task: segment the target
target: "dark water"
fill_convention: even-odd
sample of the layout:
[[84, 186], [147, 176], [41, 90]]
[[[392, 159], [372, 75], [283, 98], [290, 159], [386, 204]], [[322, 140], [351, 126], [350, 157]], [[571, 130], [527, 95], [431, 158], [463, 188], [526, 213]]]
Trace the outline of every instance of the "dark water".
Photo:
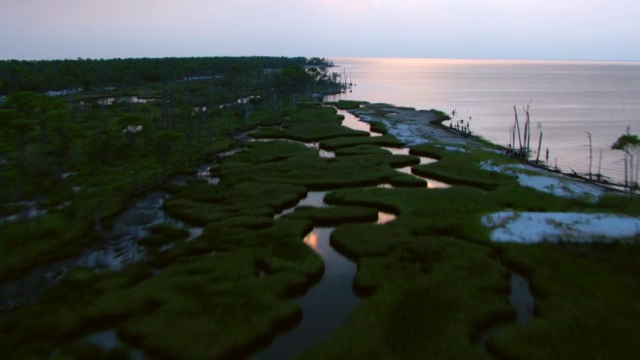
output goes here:
[[[118, 271], [129, 265], [141, 262], [146, 259], [146, 249], [138, 243], [148, 235], [148, 228], [156, 224], [167, 223], [187, 227], [184, 223], [171, 218], [161, 208], [168, 194], [158, 191], [154, 191], [141, 197], [128, 209], [114, 219], [114, 226], [105, 235], [103, 243], [74, 257], [36, 268], [26, 275], [16, 280], [0, 285], [0, 312], [8, 312], [16, 308], [37, 300], [41, 294], [71, 271], [78, 268], [85, 268]], [[189, 231], [190, 235], [188, 241], [202, 234], [203, 228], [191, 227]]]
[[[370, 126], [367, 122], [362, 121], [357, 117], [347, 111], [341, 110], [337, 110], [340, 115], [344, 116], [344, 119], [341, 125], [356, 130], [365, 131], [369, 132], [370, 136], [380, 136], [382, 135], [371, 131]], [[448, 188], [452, 186], [446, 183], [424, 177], [418, 176], [412, 173], [412, 166], [400, 168], [397, 170], [406, 174], [412, 175], [427, 181], [427, 188], [436, 189]], [[382, 147], [394, 155], [409, 155], [410, 149], [408, 148], [398, 148]], [[420, 165], [424, 165], [436, 162], [437, 160], [425, 157], [420, 157]]]
[[[125, 347], [129, 346], [121, 342], [119, 338], [115, 329], [106, 330], [94, 333], [88, 336], [81, 340], [81, 343], [85, 343], [92, 344], [99, 346], [102, 350], [111, 350], [120, 347]], [[129, 349], [127, 354], [129, 360], [142, 360], [145, 358], [143, 350], [133, 348], [135, 349]]]
[[511, 280], [511, 284], [510, 301], [517, 313], [517, 323], [521, 324], [526, 322], [533, 318], [535, 311], [535, 299], [532, 293], [528, 280], [519, 274], [512, 273]]
[[[355, 85], [350, 93], [342, 94], [339, 98], [380, 102], [423, 109], [437, 109], [447, 112], [457, 109], [456, 119], [471, 119], [470, 129], [497, 144], [508, 145], [510, 136], [510, 128], [514, 120], [513, 106], [520, 108], [531, 101], [532, 141], [537, 146], [539, 135], [538, 122], [543, 133], [541, 158], [544, 160], [546, 147], [550, 149], [550, 165], [554, 166], [556, 158], [558, 166], [565, 171], [574, 170], [584, 174], [589, 171], [589, 153], [587, 131], [592, 134], [593, 158], [592, 173], [598, 172], [599, 154], [602, 148], [602, 173], [619, 181], [624, 178], [623, 156], [621, 152], [609, 149], [615, 141], [630, 125], [632, 133], [640, 134], [640, 63], [634, 62], [531, 61], [492, 60], [336, 58], [334, 63], [344, 66]], [[521, 110], [520, 117], [525, 118]]]
[[[531, 290], [528, 280], [522, 276], [514, 272], [512, 272], [510, 280], [510, 289], [509, 300], [511, 304], [516, 312], [516, 317], [515, 322], [520, 325], [524, 324], [533, 319], [535, 312], [535, 298]], [[490, 327], [483, 332], [480, 337], [478, 346], [484, 348], [487, 342], [502, 328], [509, 324], [501, 324]]]
[[295, 301], [302, 307], [303, 316], [301, 322], [296, 328], [275, 338], [268, 348], [254, 355], [253, 359], [285, 359], [293, 357], [321, 341], [327, 339], [338, 328], [344, 323], [346, 319], [360, 301], [352, 289], [352, 282], [357, 269], [357, 265], [341, 255], [330, 246], [330, 236], [334, 229], [317, 227], [305, 237], [304, 242], [320, 255], [325, 265], [325, 271], [321, 280], [304, 295]]
[[[294, 357], [318, 342], [328, 338], [333, 332], [343, 324], [347, 317], [360, 301], [352, 289], [352, 282], [358, 266], [333, 249], [330, 244], [330, 237], [335, 228], [317, 227], [303, 238], [304, 243], [315, 251], [322, 259], [325, 266], [323, 277], [305, 294], [294, 301], [302, 308], [303, 317], [297, 327], [275, 338], [267, 348], [255, 354], [253, 359], [284, 359]], [[319, 208], [326, 207], [324, 200], [327, 191], [310, 192], [294, 206], [276, 215], [275, 219], [293, 212], [300, 206], [307, 206]], [[393, 214], [381, 214], [382, 222], [392, 221]]]

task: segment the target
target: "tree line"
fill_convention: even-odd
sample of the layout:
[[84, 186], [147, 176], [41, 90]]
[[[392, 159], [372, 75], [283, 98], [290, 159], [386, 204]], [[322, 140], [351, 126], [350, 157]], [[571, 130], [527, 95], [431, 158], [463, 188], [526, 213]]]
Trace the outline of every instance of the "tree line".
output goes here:
[[246, 71], [273, 68], [281, 68], [294, 65], [329, 66], [334, 65], [324, 58], [286, 57], [272, 57], [254, 56], [252, 57], [205, 57], [171, 58], [92, 59], [30, 61], [22, 60], [0, 60], [0, 95], [6, 95], [20, 91], [32, 91], [36, 92], [57, 91], [72, 89], [81, 89], [88, 91], [110, 87], [147, 85], [153, 83], [169, 81], [177, 81], [199, 77], [216, 76], [239, 69]]

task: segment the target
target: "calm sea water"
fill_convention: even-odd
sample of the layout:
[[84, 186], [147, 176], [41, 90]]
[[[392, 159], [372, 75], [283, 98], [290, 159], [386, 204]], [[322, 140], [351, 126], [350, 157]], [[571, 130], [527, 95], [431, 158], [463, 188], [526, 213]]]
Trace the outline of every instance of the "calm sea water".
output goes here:
[[492, 142], [506, 146], [510, 141], [510, 130], [514, 117], [513, 106], [518, 107], [520, 119], [524, 119], [523, 107], [529, 103], [533, 130], [531, 143], [537, 146], [539, 131], [543, 132], [541, 160], [545, 159], [545, 151], [549, 148], [549, 165], [558, 167], [564, 171], [589, 172], [589, 140], [586, 132], [591, 132], [593, 153], [592, 173], [598, 172], [602, 148], [601, 173], [617, 182], [624, 180], [623, 152], [610, 150], [611, 146], [629, 125], [632, 133], [640, 134], [640, 62], [529, 61], [513, 60], [408, 59], [368, 58], [337, 58], [332, 60], [340, 67], [333, 71], [344, 73], [355, 85], [351, 93], [343, 94], [340, 98], [381, 102], [421, 109], [437, 109], [450, 113], [456, 108], [456, 119], [471, 119], [471, 130]]

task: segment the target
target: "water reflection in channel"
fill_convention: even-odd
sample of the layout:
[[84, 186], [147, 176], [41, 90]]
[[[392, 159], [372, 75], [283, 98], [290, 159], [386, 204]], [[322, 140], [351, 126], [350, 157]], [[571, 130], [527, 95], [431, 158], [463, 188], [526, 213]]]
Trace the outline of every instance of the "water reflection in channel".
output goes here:
[[298, 207], [305, 206], [319, 208], [327, 207], [324, 201], [324, 198], [328, 192], [326, 191], [309, 191], [305, 198], [301, 199], [296, 205], [290, 208], [286, 209], [280, 213], [275, 215], [274, 218], [276, 220], [283, 216], [291, 213], [297, 209]]
[[[535, 305], [536, 301], [529, 284], [529, 280], [522, 276], [512, 271], [510, 281], [510, 288], [509, 301], [516, 312], [516, 317], [515, 322], [520, 325], [532, 320], [535, 314]], [[497, 324], [486, 329], [480, 336], [478, 347], [485, 349], [487, 342], [493, 338], [499, 330], [510, 324]]]
[[254, 355], [252, 359], [283, 359], [295, 357], [317, 343], [327, 339], [342, 324], [360, 301], [352, 289], [352, 281], [357, 269], [357, 265], [335, 251], [330, 244], [330, 237], [335, 228], [315, 227], [305, 238], [305, 243], [320, 255], [325, 265], [325, 269], [322, 279], [304, 295], [294, 301], [302, 308], [303, 317], [299, 325], [293, 330], [276, 337], [268, 348]]
[[360, 120], [359, 118], [345, 110], [341, 110], [337, 109], [337, 115], [343, 115], [344, 119], [341, 124], [341, 125], [349, 128], [353, 130], [364, 131], [369, 133], [371, 137], [383, 136], [379, 133], [373, 132], [372, 133], [370, 124]]
[[517, 322], [520, 324], [524, 323], [530, 320], [534, 317], [535, 309], [535, 298], [532, 293], [528, 280], [522, 276], [514, 272], [513, 271], [511, 278], [511, 286], [510, 301], [517, 313]]
[[[304, 239], [303, 238], [304, 243], [317, 253], [322, 256], [326, 255], [330, 251], [327, 249], [331, 249], [331, 252], [334, 252], [330, 246], [328, 241], [322, 242], [318, 239], [320, 238], [319, 233], [316, 228], [315, 230], [306, 235]], [[378, 213], [378, 219], [376, 223], [377, 225], [381, 225], [389, 223], [395, 220], [397, 216], [393, 214], [380, 211]]]
[[[427, 181], [427, 188], [432, 189], [444, 189], [449, 188], [452, 186], [446, 183], [435, 180], [417, 175], [412, 172], [412, 166], [405, 167], [396, 169], [398, 171]], [[384, 147], [382, 148], [390, 152], [394, 155], [410, 155], [410, 148], [396, 148]], [[420, 156], [419, 158], [420, 162], [419, 165], [423, 165], [432, 164], [438, 161], [435, 159]]]
[[133, 349], [126, 347], [127, 345], [121, 342], [119, 338], [115, 329], [106, 330], [94, 333], [84, 338], [80, 343], [86, 343], [95, 345], [106, 351], [112, 350], [121, 347], [125, 346], [128, 358], [132, 360], [142, 360], [145, 358], [144, 353], [141, 349], [133, 348]]
[[[370, 125], [347, 111], [337, 109], [337, 114], [344, 116], [344, 119], [342, 125], [350, 128], [354, 130], [368, 131], [371, 136], [381, 136], [382, 134], [371, 132]], [[411, 167], [405, 167], [396, 170], [414, 176], [427, 181], [427, 189], [443, 189], [450, 188], [452, 185], [424, 177], [419, 176], [412, 173]], [[381, 147], [395, 155], [410, 155], [410, 148], [399, 148]], [[438, 160], [426, 157], [419, 157], [420, 161], [419, 165], [424, 165], [436, 162]]]
[[376, 223], [376, 224], [381, 225], [389, 223], [395, 220], [397, 215], [380, 211], [378, 213], [378, 220]]
[[[303, 242], [322, 258], [325, 267], [322, 279], [304, 295], [295, 301], [302, 309], [303, 317], [300, 324], [294, 329], [275, 338], [269, 347], [255, 354], [252, 359], [277, 359], [290, 358], [300, 354], [315, 344], [328, 338], [346, 319], [360, 301], [352, 289], [352, 282], [358, 266], [334, 250], [330, 244], [330, 237], [335, 228], [316, 227], [304, 237]], [[286, 210], [275, 216], [276, 219], [293, 211], [300, 206], [323, 207], [327, 206], [324, 201], [326, 191], [312, 191], [295, 206]], [[379, 211], [377, 224], [385, 224], [397, 219], [394, 214]]]
[[307, 235], [304, 239], [303, 242], [317, 253], [319, 253], [318, 237], [317, 233], [316, 233], [312, 231], [312, 232]]

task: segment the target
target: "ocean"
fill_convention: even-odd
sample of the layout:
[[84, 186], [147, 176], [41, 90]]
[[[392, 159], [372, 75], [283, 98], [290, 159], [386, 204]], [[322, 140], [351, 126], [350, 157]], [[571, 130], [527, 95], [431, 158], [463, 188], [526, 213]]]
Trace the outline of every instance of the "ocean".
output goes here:
[[599, 172], [612, 181], [620, 183], [624, 181], [623, 152], [611, 150], [611, 145], [630, 127], [632, 133], [640, 135], [640, 62], [540, 61], [512, 60], [414, 59], [376, 58], [331, 58], [338, 67], [332, 69], [353, 84], [351, 91], [332, 98], [380, 102], [419, 109], [437, 109], [450, 114], [455, 110], [454, 120], [469, 120], [471, 131], [494, 143], [506, 146], [510, 141], [514, 115], [513, 106], [517, 108], [521, 122], [525, 117], [523, 107], [529, 105], [532, 126], [531, 147], [537, 149], [540, 131], [543, 133], [540, 159], [545, 161], [547, 148], [549, 152], [548, 165], [566, 172], [575, 171], [582, 174], [589, 173], [589, 132], [592, 140], [592, 157], [591, 172], [595, 174]]

